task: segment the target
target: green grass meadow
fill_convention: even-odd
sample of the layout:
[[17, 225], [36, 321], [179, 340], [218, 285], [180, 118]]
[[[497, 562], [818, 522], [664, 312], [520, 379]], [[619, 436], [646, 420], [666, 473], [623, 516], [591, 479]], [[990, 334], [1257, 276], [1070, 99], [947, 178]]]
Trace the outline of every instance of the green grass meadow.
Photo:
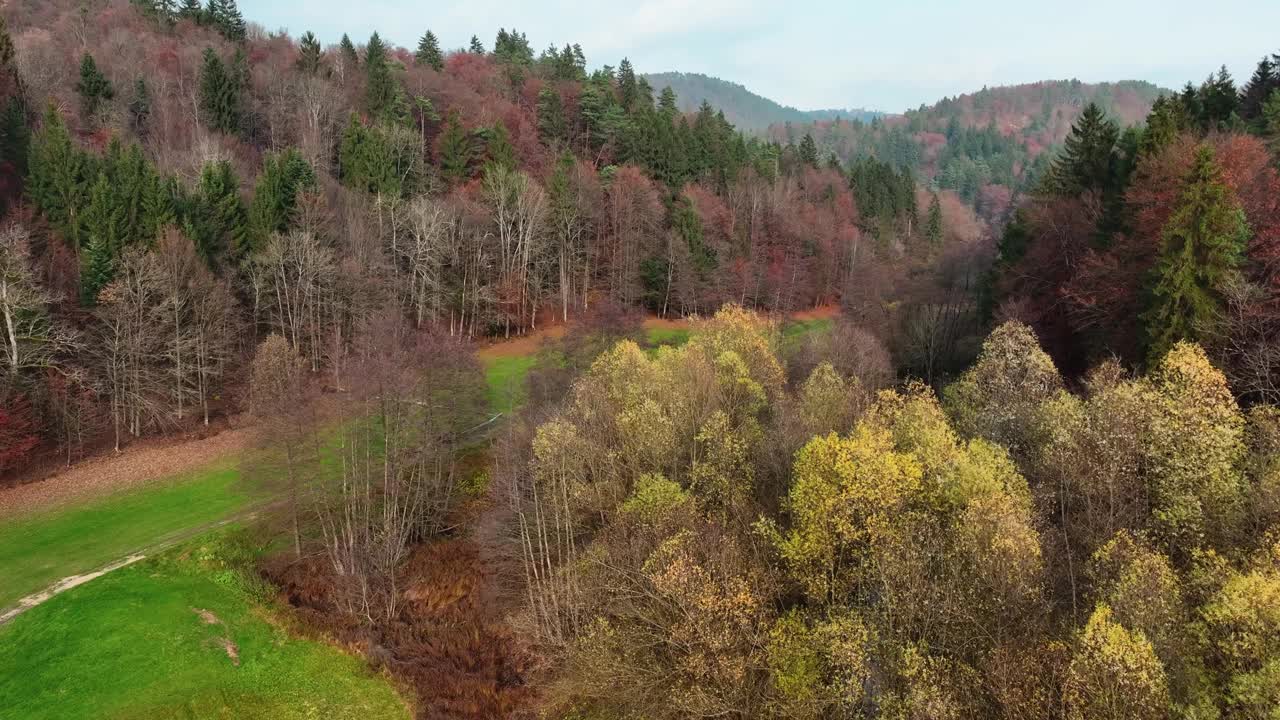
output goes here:
[[21, 598], [38, 591], [66, 576], [87, 572], [187, 530], [224, 519], [252, 501], [251, 494], [239, 483], [240, 473], [233, 462], [224, 462], [158, 485], [151, 485], [63, 508], [52, 509], [24, 517], [0, 519], [0, 608], [8, 607]]
[[32, 720], [206, 718], [355, 720], [410, 717], [403, 699], [382, 676], [372, 674], [361, 660], [318, 642], [296, 638], [273, 619], [273, 611], [261, 590], [256, 590], [244, 551], [228, 552], [223, 539], [229, 534], [221, 531], [181, 545], [161, 555], [114, 572], [51, 599], [0, 628], [0, 715], [7, 720]]

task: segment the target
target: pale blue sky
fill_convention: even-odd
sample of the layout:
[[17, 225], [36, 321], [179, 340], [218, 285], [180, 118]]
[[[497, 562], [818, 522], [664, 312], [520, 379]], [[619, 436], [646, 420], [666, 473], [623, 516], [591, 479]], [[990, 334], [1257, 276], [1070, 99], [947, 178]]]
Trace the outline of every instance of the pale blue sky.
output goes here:
[[1074, 77], [1087, 81], [1145, 79], [1170, 88], [1201, 79], [1224, 63], [1242, 84], [1263, 54], [1280, 51], [1280, 0], [1077, 0], [1049, 3], [1032, 0], [914, 0], [780, 2], [776, 0], [635, 0], [625, 3], [572, 0], [463, 0], [456, 2], [385, 0], [239, 0], [245, 17], [272, 30], [284, 28], [296, 36], [310, 29], [328, 44], [347, 32], [360, 44], [375, 30], [394, 43], [411, 48], [425, 29], [433, 29], [447, 49], [464, 46], [474, 32], [490, 49], [499, 26], [525, 31], [536, 52], [553, 43], [580, 42], [591, 65], [612, 64], [627, 55], [640, 72], [675, 70], [704, 73], [739, 82], [758, 93], [804, 109], [860, 106], [894, 112], [985, 86]]

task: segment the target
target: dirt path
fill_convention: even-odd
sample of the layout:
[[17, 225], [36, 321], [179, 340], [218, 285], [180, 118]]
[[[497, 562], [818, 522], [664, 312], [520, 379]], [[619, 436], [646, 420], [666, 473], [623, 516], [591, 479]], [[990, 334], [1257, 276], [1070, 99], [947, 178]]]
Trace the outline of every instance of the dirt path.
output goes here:
[[128, 448], [119, 453], [111, 453], [87, 459], [46, 479], [11, 488], [0, 489], [0, 518], [46, 509], [79, 500], [90, 499], [185, 473], [242, 451], [249, 445], [250, 434], [247, 428], [225, 430], [211, 437], [194, 440], [155, 441]]
[[123, 568], [145, 559], [150, 555], [160, 552], [191, 538], [209, 531], [237, 522], [254, 518], [262, 509], [270, 504], [269, 501], [250, 510], [246, 510], [231, 517], [189, 528], [167, 536], [151, 545], [133, 552], [94, 571], [65, 577], [52, 584], [43, 590], [20, 599], [15, 605], [7, 608], [0, 608], [0, 626], [5, 625], [16, 617], [62, 593], [89, 582], [116, 570]]

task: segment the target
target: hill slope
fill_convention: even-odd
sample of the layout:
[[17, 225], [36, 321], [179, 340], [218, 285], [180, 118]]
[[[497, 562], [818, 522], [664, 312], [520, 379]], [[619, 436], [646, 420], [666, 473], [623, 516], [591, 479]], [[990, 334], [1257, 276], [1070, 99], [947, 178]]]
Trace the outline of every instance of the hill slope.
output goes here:
[[830, 109], [806, 111], [783, 105], [752, 92], [740, 84], [697, 73], [666, 72], [644, 75], [655, 90], [670, 86], [677, 95], [681, 111], [694, 112], [704, 101], [724, 112], [727, 120], [741, 129], [757, 132], [763, 131], [773, 124], [796, 123], [811, 123], [817, 121], [831, 121], [841, 118], [869, 121], [883, 113], [861, 109]]
[[868, 123], [854, 120], [817, 120], [803, 124], [776, 123], [769, 129], [769, 137], [782, 143], [799, 143], [806, 133], [814, 135], [821, 158], [833, 155], [846, 164], [868, 155], [912, 170], [924, 180], [932, 180], [938, 187], [955, 190], [991, 217], [1001, 214], [1015, 194], [1036, 178], [1053, 153], [1047, 152], [1061, 144], [1087, 103], [1096, 102], [1123, 127], [1142, 123], [1157, 96], [1173, 93], [1142, 81], [1089, 84], [1074, 79], [992, 88], [958, 96], [900, 115], [886, 116]]

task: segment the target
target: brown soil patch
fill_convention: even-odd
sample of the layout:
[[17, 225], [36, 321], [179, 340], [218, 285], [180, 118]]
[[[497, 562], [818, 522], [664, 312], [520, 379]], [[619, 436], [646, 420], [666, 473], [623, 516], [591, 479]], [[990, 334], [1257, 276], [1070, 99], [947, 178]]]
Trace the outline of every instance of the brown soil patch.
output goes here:
[[221, 622], [214, 613], [206, 609], [192, 608], [193, 612], [194, 611], [204, 624], [209, 625], [214, 625], [221, 624]]
[[826, 304], [811, 309], [792, 313], [787, 317], [791, 320], [798, 321], [805, 321], [833, 319], [840, 315], [840, 309], [838, 305], [832, 304]]
[[477, 355], [482, 361], [496, 358], [536, 354], [544, 341], [562, 338], [567, 333], [567, 326], [562, 324], [549, 326], [537, 329], [512, 338], [499, 340], [487, 344], [477, 349]]
[[14, 487], [0, 489], [0, 517], [40, 510], [107, 494], [185, 473], [241, 452], [251, 444], [250, 431], [244, 428], [225, 430], [208, 438], [159, 440], [140, 442], [121, 451], [84, 460], [46, 479]]

